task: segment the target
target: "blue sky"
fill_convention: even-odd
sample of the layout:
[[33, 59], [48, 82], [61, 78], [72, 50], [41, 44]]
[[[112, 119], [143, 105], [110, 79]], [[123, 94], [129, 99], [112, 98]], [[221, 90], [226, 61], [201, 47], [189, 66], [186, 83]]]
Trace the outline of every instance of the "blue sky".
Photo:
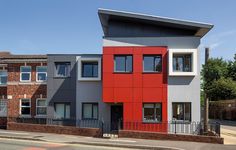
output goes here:
[[236, 54], [236, 14], [235, 10], [236, 2], [235, 0], [220, 1], [206, 0], [83, 0], [0, 0], [0, 50], [9, 50], [13, 53], [18, 54], [33, 54], [68, 53], [102, 53], [102, 38], [103, 34], [97, 13], [98, 8], [103, 8], [128, 11], [175, 18], [191, 20], [211, 23], [215, 25], [214, 29], [211, 31], [202, 39], [201, 50], [203, 57], [203, 48], [207, 46], [211, 47], [211, 57], [222, 57], [225, 59], [232, 59], [235, 52]]

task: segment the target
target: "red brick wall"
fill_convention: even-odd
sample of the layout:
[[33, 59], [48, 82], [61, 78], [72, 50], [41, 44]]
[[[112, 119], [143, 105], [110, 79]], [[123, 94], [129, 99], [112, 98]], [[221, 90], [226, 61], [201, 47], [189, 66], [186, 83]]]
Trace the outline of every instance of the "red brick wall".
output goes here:
[[120, 130], [119, 133], [119, 137], [128, 138], [136, 138], [145, 139], [162, 140], [166, 140], [179, 141], [183, 141], [200, 142], [211, 143], [222, 144], [224, 143], [224, 139], [219, 137], [207, 136], [188, 135], [174, 134], [158, 133], [150, 132], [138, 131]]
[[[8, 117], [18, 117], [20, 113], [20, 99], [24, 98], [28, 98], [31, 99], [31, 115], [32, 117], [36, 115], [36, 99], [41, 97], [39, 96], [42, 95], [42, 98], [46, 98], [47, 93], [47, 86], [44, 84], [40, 84], [36, 82], [36, 66], [41, 66], [41, 63], [27, 63], [26, 65], [32, 67], [31, 74], [31, 82], [22, 84], [20, 81], [20, 66], [23, 66], [26, 64], [22, 63], [11, 63], [13, 64], [8, 64], [8, 78], [7, 95], [13, 96], [12, 97], [12, 99], [9, 99], [8, 102]], [[46, 63], [43, 63], [43, 65], [46, 65]], [[24, 96], [25, 94], [26, 96], [26, 97]]]
[[8, 122], [7, 127], [8, 130], [26, 131], [33, 132], [53, 133], [61, 134], [78, 135], [83, 136], [100, 137], [102, 136], [101, 132], [102, 133], [100, 129], [96, 128], [81, 128], [65, 126], [46, 125], [32, 124], [16, 123], [12, 122]]

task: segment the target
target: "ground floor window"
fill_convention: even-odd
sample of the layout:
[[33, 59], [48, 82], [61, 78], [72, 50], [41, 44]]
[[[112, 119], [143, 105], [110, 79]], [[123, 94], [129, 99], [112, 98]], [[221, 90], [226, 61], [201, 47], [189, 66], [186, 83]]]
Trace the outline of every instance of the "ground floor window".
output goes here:
[[45, 116], [47, 114], [47, 110], [46, 99], [37, 99], [36, 106], [36, 115], [41, 116]]
[[20, 111], [21, 115], [30, 115], [31, 113], [31, 99], [21, 99], [20, 102]]
[[55, 117], [58, 118], [65, 119], [69, 119], [70, 117], [70, 104], [68, 103], [55, 103]]
[[98, 119], [98, 103], [83, 103], [82, 106], [82, 118], [85, 119]]
[[172, 102], [173, 118], [172, 116], [173, 120], [180, 121], [189, 121], [190, 123], [191, 119], [191, 103], [189, 102], [185, 102], [177, 103], [179, 102], [174, 102], [173, 104]]
[[162, 120], [162, 107], [161, 103], [144, 103], [143, 106], [143, 121], [146, 122], [161, 122]]
[[7, 115], [7, 100], [0, 100], [0, 117], [6, 117]]

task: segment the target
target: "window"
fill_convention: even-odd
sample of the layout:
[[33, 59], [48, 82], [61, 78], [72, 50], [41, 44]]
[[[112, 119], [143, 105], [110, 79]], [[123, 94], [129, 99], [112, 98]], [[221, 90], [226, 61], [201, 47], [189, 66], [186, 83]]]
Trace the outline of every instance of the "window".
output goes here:
[[46, 100], [44, 99], [37, 99], [36, 104], [36, 115], [40, 116], [41, 115], [46, 115], [47, 113], [47, 109]]
[[133, 65], [132, 63], [133, 59], [132, 61], [132, 56], [126, 55], [128, 56], [124, 55], [119, 55], [121, 56], [115, 56], [114, 61], [115, 59], [114, 66], [115, 64], [114, 71], [117, 72], [132, 72]]
[[47, 67], [45, 66], [37, 66], [36, 69], [36, 81], [41, 82], [43, 82], [47, 80]]
[[31, 66], [21, 66], [20, 69], [20, 81], [27, 82], [27, 81], [31, 81]]
[[70, 75], [70, 63], [68, 62], [57, 62], [55, 63], [56, 69], [55, 76], [58, 77], [69, 77]]
[[7, 100], [0, 100], [0, 116], [2, 117], [6, 117], [7, 115]]
[[82, 110], [82, 118], [85, 119], [98, 119], [98, 103], [83, 103]]
[[143, 57], [143, 68], [144, 72], [161, 72], [162, 70], [162, 59], [160, 55], [152, 56], [147, 56], [149, 55]]
[[146, 122], [161, 122], [162, 120], [162, 107], [161, 103], [147, 103], [143, 105], [143, 121]]
[[98, 62], [82, 62], [82, 77], [98, 77]]
[[31, 102], [30, 101], [32, 100], [28, 99], [21, 99], [20, 108], [22, 109], [20, 111], [21, 115], [30, 115], [31, 113]]
[[191, 120], [191, 103], [173, 103], [172, 105], [173, 109], [172, 107], [173, 111], [173, 120], [182, 121], [186, 121], [190, 122]]
[[192, 70], [192, 55], [190, 54], [173, 54], [173, 71], [176, 72], [191, 72]]
[[0, 85], [6, 85], [7, 83], [7, 71], [6, 70], [2, 70], [2, 72], [0, 69]]
[[56, 103], [55, 106], [55, 112], [56, 118], [67, 119], [71, 118], [70, 117], [70, 104], [68, 103]]

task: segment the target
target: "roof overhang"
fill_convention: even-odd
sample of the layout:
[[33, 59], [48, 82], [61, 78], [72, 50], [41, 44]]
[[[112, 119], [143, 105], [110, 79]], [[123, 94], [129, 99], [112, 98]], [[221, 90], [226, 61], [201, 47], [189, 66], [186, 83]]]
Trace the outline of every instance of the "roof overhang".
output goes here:
[[173, 27], [181, 29], [187, 29], [196, 31], [194, 35], [193, 36], [203, 37], [206, 34], [212, 29], [214, 25], [207, 23], [198, 22], [185, 20], [171, 18], [165, 17], [156, 16], [143, 14], [120, 11], [105, 9], [100, 9], [99, 8], [98, 13], [105, 37], [108, 33], [108, 25], [110, 19], [114, 19], [125, 20], [147, 23], [155, 25], [160, 25], [169, 27]]

